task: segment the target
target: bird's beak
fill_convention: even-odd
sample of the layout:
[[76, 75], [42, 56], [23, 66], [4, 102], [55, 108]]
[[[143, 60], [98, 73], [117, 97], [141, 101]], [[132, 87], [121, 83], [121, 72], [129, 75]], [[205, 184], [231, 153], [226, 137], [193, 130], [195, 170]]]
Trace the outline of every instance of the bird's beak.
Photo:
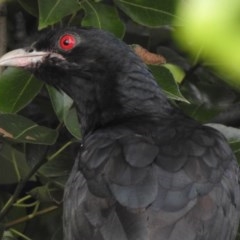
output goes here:
[[17, 49], [7, 53], [0, 58], [0, 66], [11, 66], [16, 67], [29, 68], [33, 67], [38, 63], [43, 61], [47, 56], [51, 55], [51, 53], [42, 51], [34, 51], [28, 52], [27, 50], [23, 49]]

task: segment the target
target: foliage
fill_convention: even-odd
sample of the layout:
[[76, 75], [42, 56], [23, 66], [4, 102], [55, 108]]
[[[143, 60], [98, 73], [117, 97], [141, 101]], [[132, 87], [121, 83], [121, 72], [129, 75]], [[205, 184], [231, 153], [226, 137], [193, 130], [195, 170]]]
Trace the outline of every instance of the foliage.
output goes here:
[[[65, 94], [48, 86], [44, 86], [25, 71], [9, 68], [4, 71], [0, 78], [0, 226], [0, 239], [27, 239], [39, 240], [44, 239], [62, 239], [62, 230], [61, 223], [63, 188], [72, 166], [76, 152], [81, 140], [80, 127], [72, 100]], [[209, 69], [197, 62], [191, 63], [172, 41], [173, 21], [176, 17], [174, 13], [176, 6], [177, 0], [166, 1], [162, 0], [73, 0], [19, 0], [5, 2], [8, 9], [8, 48], [13, 49], [21, 45], [27, 45], [37, 37], [37, 30], [62, 25], [92, 26], [110, 31], [130, 44], [137, 43], [165, 57], [167, 64], [150, 66], [159, 84], [171, 100], [190, 116], [204, 123], [211, 122], [220, 123], [213, 125], [225, 133], [238, 157], [240, 146], [240, 134], [235, 128], [239, 126], [239, 95], [237, 91], [223, 83], [221, 78]], [[222, 125], [231, 125], [230, 129]]]

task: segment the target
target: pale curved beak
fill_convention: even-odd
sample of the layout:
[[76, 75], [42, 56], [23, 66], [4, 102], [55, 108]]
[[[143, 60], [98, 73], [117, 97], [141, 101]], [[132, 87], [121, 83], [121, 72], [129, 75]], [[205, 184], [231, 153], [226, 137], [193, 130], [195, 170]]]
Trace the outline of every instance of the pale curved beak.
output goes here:
[[51, 54], [48, 52], [43, 52], [33, 51], [29, 52], [24, 49], [17, 49], [7, 53], [0, 58], [0, 66], [9, 66], [26, 68], [29, 67], [34, 67], [37, 63], [42, 62], [45, 58], [47, 56]]

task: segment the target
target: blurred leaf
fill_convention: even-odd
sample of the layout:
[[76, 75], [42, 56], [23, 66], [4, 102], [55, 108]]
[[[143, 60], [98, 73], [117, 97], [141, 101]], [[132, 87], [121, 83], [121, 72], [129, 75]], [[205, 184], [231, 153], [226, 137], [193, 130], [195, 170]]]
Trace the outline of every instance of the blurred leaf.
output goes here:
[[159, 27], [166, 24], [170, 24], [172, 21], [174, 17], [175, 8], [178, 1], [176, 0], [161, 1], [151, 0], [114, 0], [114, 3], [126, 14], [136, 22], [141, 25], [142, 25], [150, 27]]
[[203, 104], [194, 104], [196, 103], [187, 104], [183, 102], [181, 102], [180, 105], [181, 109], [186, 113], [186, 115], [190, 116], [196, 120], [203, 123], [209, 122], [212, 118], [219, 114], [219, 109], [215, 108], [205, 108], [207, 107]]
[[80, 123], [79, 123], [76, 110], [73, 106], [73, 101], [68, 95], [63, 92], [58, 91], [54, 88], [50, 86], [47, 86], [47, 87], [52, 104], [55, 112], [60, 122], [64, 122], [65, 125], [68, 130], [75, 138], [80, 139], [81, 137], [80, 127]]
[[178, 86], [175, 81], [170, 71], [164, 67], [161, 66], [157, 66], [151, 65], [149, 66], [158, 83], [163, 90], [167, 95], [170, 98], [179, 101], [186, 102], [188, 103], [187, 99], [184, 98], [180, 91]]
[[26, 162], [24, 154], [7, 144], [3, 144], [3, 147], [1, 148], [0, 155], [0, 166], [1, 164], [0, 173], [0, 183], [3, 184], [9, 184], [16, 183], [18, 182], [28, 174], [29, 170], [29, 168]]
[[17, 239], [10, 230], [6, 230], [8, 231], [4, 231], [3, 238], [0, 239], [2, 240], [17, 240]]
[[38, 0], [39, 8], [39, 29], [42, 29], [59, 21], [64, 17], [68, 15], [72, 14], [79, 10], [81, 8], [78, 0], [67, 0], [69, 1], [61, 0], [50, 0], [52, 1], [46, 0]]
[[228, 141], [234, 153], [237, 158], [239, 163], [240, 163], [240, 129], [232, 127], [228, 127], [222, 124], [214, 123], [208, 123], [210, 124], [206, 124], [206, 125], [214, 128], [221, 132], [226, 138]]
[[[237, 144], [239, 145], [240, 141], [240, 129], [232, 127], [229, 127], [222, 124], [216, 123], [208, 123], [210, 124], [206, 124], [206, 125], [216, 129], [222, 133], [226, 138], [227, 140], [228, 138], [229, 143], [233, 144]], [[240, 145], [239, 147], [238, 145], [238, 149], [235, 149], [239, 151], [240, 149]]]
[[7, 68], [1, 76], [0, 79], [0, 112], [4, 112], [13, 113], [17, 112], [23, 108], [38, 94], [42, 87], [43, 83], [35, 79], [31, 74], [24, 70], [13, 68]]
[[[192, 103], [191, 106], [185, 106], [188, 108], [188, 112], [192, 115], [191, 111], [194, 112], [194, 116], [198, 111], [198, 116], [202, 114], [198, 109], [204, 110], [209, 112], [213, 116], [209, 111], [216, 113], [225, 109], [233, 105], [239, 98], [239, 94], [237, 93], [223, 82], [215, 75], [206, 69], [199, 67], [193, 71], [191, 70], [186, 74], [184, 82], [181, 86], [181, 91], [186, 98]], [[203, 115], [205, 115], [204, 111]], [[201, 116], [198, 117], [202, 118]]]
[[90, 0], [86, 0], [81, 3], [83, 8], [84, 8], [85, 13], [85, 17], [83, 18], [82, 25], [85, 26], [92, 26], [100, 29], [104, 29], [113, 33], [118, 37], [123, 37], [125, 30], [124, 24], [123, 24], [118, 15], [118, 14], [117, 10], [113, 7], [102, 3], [96, 3]]
[[0, 114], [0, 135], [1, 135], [5, 138], [18, 142], [25, 143], [33, 143], [38, 144], [51, 145], [55, 143], [58, 136], [58, 132], [55, 130], [42, 126], [40, 126], [28, 119], [19, 115], [11, 114]]
[[18, 0], [18, 1], [24, 9], [32, 15], [37, 17], [38, 15], [38, 1], [36, 0]]

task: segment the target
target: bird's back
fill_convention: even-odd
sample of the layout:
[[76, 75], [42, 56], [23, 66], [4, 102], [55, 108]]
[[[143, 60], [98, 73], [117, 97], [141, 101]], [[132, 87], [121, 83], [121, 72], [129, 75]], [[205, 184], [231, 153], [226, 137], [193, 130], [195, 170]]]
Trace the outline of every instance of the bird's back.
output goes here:
[[187, 240], [233, 240], [237, 230], [239, 215], [239, 203], [238, 166], [230, 148], [221, 134], [211, 128], [203, 126], [181, 115], [166, 119], [146, 121], [145, 119], [132, 120], [99, 130], [84, 139], [83, 146], [66, 188], [65, 197], [65, 212], [64, 216], [66, 240], [176, 240], [182, 239]]

